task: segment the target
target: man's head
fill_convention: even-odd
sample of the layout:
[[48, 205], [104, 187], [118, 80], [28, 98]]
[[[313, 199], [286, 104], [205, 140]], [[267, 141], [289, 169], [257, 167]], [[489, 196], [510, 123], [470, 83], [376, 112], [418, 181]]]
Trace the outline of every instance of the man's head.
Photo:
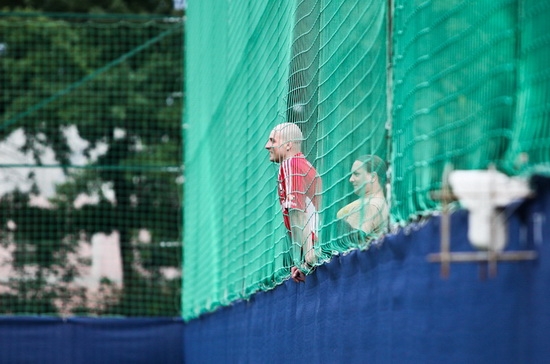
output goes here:
[[354, 191], [357, 195], [362, 196], [373, 193], [381, 189], [385, 195], [386, 175], [386, 164], [382, 159], [375, 155], [365, 155], [356, 159], [352, 166], [350, 181], [354, 187]]
[[278, 163], [297, 154], [297, 153], [301, 152], [301, 143], [303, 139], [303, 136], [301, 131], [297, 125], [293, 123], [283, 123], [276, 126], [271, 132], [265, 147], [269, 152], [270, 161]]

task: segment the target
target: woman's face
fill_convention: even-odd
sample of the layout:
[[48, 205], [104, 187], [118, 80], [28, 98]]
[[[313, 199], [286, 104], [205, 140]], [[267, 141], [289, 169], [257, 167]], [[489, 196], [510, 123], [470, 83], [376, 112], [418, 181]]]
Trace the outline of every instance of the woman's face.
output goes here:
[[372, 190], [372, 185], [374, 181], [373, 175], [365, 170], [361, 161], [355, 161], [352, 166], [351, 171], [351, 176], [349, 180], [353, 186], [355, 194], [359, 196], [363, 196], [368, 193]]

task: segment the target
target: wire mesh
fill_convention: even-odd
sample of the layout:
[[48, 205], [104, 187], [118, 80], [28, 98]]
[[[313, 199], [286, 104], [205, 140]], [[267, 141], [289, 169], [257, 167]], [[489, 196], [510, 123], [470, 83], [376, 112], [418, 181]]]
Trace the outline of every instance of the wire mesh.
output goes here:
[[218, 2], [213, 12], [213, 0], [189, 3], [187, 29], [185, 234], [183, 317], [189, 319], [273, 286], [288, 278], [296, 265], [294, 229], [284, 226], [285, 200], [279, 201], [284, 163], [272, 157], [281, 151], [268, 137], [278, 130], [277, 125], [288, 122], [299, 126], [302, 135], [282, 145], [291, 149], [297, 145], [322, 180], [319, 211], [320, 223], [313, 249], [319, 264], [351, 249], [367, 249], [392, 227], [397, 228], [440, 209], [439, 202], [432, 199], [432, 192], [441, 189], [443, 170], [451, 164], [456, 169], [484, 169], [492, 165], [510, 174], [548, 173], [550, 157], [548, 139], [548, 27], [549, 1], [517, 0], [481, 1], [356, 1], [306, 0], [282, 4], [266, 1]]
[[1, 313], [8, 314], [163, 316], [179, 316], [181, 307], [182, 189], [182, 145], [183, 19], [161, 17], [18, 13], [0, 13], [0, 65], [1, 153], [0, 174], [3, 181], [0, 202], [0, 268], [3, 272], [0, 287]]

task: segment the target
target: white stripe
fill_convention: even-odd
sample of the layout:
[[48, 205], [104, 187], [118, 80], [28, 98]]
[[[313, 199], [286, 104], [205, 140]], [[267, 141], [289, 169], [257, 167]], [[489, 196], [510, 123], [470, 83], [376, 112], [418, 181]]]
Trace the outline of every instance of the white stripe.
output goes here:
[[306, 196], [305, 200], [306, 204], [306, 209], [307, 225], [309, 226], [310, 230], [311, 231], [317, 235], [318, 231], [319, 223], [319, 218], [318, 213], [314, 204], [313, 201]]
[[291, 166], [290, 161], [293, 159], [291, 158], [284, 161], [283, 162], [283, 166], [285, 185], [285, 203], [288, 207], [287, 200], [289, 192], [289, 191], [293, 191], [292, 187], [292, 178], [290, 170], [291, 170]]

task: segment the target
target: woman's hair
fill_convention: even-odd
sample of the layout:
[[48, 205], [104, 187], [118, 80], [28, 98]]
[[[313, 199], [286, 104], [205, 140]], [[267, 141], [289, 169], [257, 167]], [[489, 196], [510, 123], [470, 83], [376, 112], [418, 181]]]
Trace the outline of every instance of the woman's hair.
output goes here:
[[378, 176], [378, 180], [384, 194], [385, 196], [386, 192], [387, 170], [386, 163], [379, 157], [375, 155], [363, 155], [355, 159], [363, 164], [360, 166], [369, 173], [374, 173]]

